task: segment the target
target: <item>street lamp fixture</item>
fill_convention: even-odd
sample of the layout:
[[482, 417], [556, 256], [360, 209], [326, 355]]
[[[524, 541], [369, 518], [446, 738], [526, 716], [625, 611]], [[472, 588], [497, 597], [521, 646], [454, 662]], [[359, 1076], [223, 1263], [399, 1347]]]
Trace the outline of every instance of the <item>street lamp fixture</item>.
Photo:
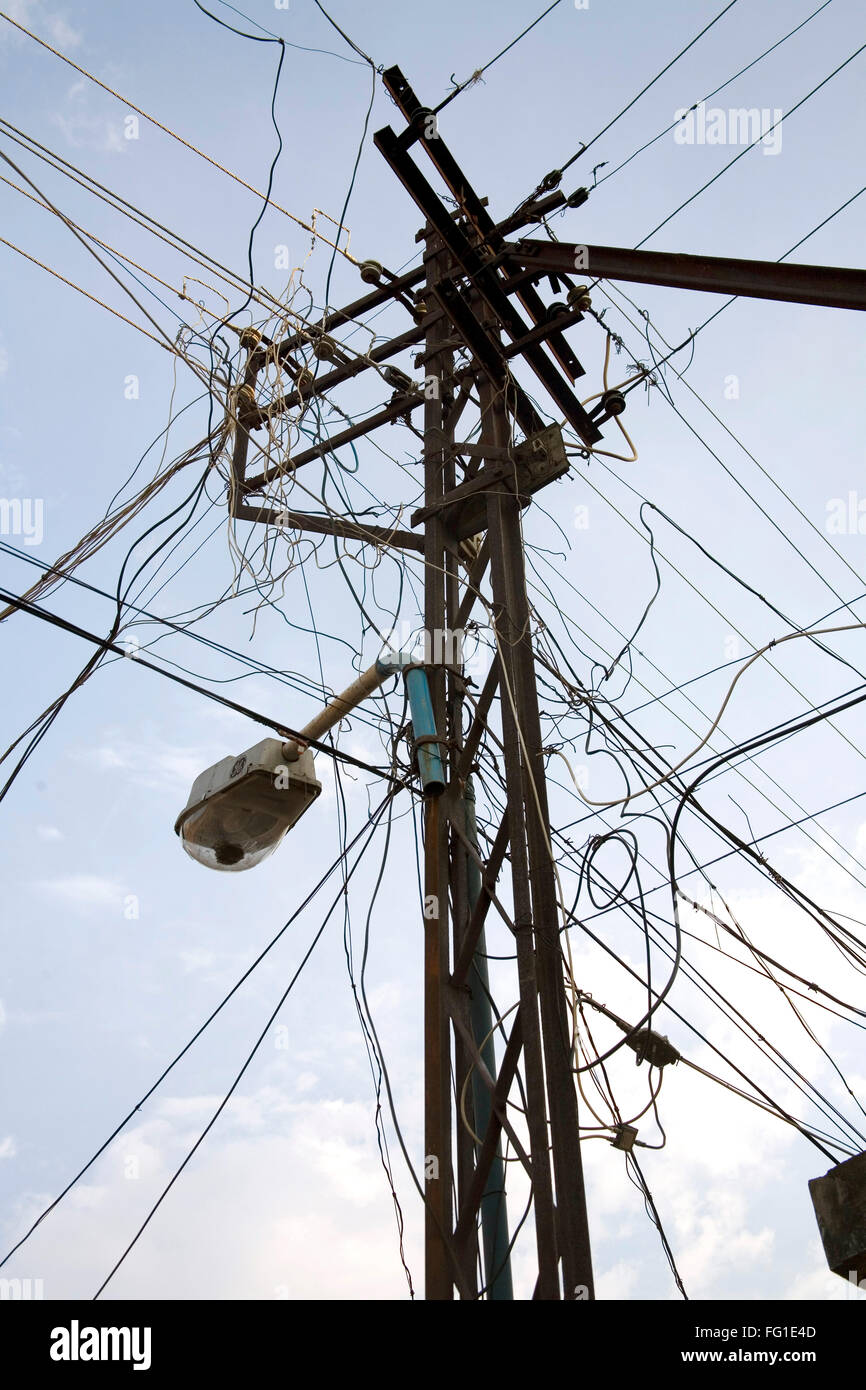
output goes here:
[[312, 751], [299, 752], [296, 744], [286, 744], [276, 739], [265, 739], [236, 757], [227, 756], [196, 778], [186, 806], [174, 826], [187, 853], [197, 862], [215, 870], [236, 871], [253, 868], [270, 855], [322, 791], [320, 782], [316, 779]]
[[406, 679], [422, 785], [427, 795], [443, 791], [444, 775], [436, 734], [427, 678], [424, 669], [404, 656], [392, 654], [377, 661], [290, 740], [265, 739], [236, 757], [227, 756], [195, 778], [188, 801], [174, 825], [184, 849], [196, 862], [214, 870], [235, 872], [255, 867], [275, 851], [287, 833], [320, 795], [322, 788], [315, 774], [314, 759], [306, 741], [317, 741], [389, 677], [402, 673]]

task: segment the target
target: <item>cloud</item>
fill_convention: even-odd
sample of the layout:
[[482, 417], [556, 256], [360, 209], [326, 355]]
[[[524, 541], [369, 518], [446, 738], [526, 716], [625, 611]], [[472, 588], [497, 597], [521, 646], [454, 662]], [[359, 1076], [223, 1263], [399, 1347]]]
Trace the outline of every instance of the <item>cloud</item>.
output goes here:
[[128, 773], [134, 784], [152, 789], [168, 789], [175, 793], [181, 790], [187, 793], [194, 779], [216, 759], [209, 752], [198, 748], [166, 745], [163, 741], [135, 742], [117, 738], [92, 749], [80, 752], [76, 756], [103, 771], [120, 771]]
[[95, 875], [86, 875], [82, 874], [45, 882], [38, 886], [44, 891], [62, 900], [75, 909], [81, 910], [105, 908], [120, 909], [123, 897], [123, 888], [115, 881]]
[[36, 832], [38, 838], [44, 842], [50, 843], [60, 841], [64, 839], [62, 832], [56, 826], [38, 826]]
[[[6, 8], [10, 18], [43, 37], [62, 50], [67, 50], [78, 47], [82, 41], [82, 34], [68, 23], [61, 11], [51, 9], [41, 0], [9, 0]], [[17, 42], [26, 42], [26, 37], [13, 28], [3, 26], [0, 30], [0, 46]]]
[[61, 132], [68, 145], [74, 149], [86, 149], [114, 153], [124, 153], [127, 147], [119, 124], [105, 117], [91, 115], [83, 111], [77, 111], [69, 115], [58, 112], [53, 113], [52, 120], [54, 124]]
[[203, 949], [186, 949], [177, 953], [186, 973], [209, 970], [214, 964], [216, 960], [215, 952]]
[[[264, 1087], [233, 1100], [106, 1291], [106, 1297], [307, 1299], [406, 1298], [409, 1291], [400, 1262], [392, 1200], [380, 1166], [369, 1104], [337, 1100], [291, 1102], [277, 1087]], [[170, 1098], [153, 1107], [153, 1113], [113, 1143], [88, 1182], [80, 1183], [32, 1237], [4, 1274], [39, 1267], [47, 1298], [92, 1295], [210, 1117], [219, 1099], [215, 1094]], [[422, 1211], [403, 1191], [407, 1251], [417, 1286], [423, 1281]], [[10, 1237], [21, 1234], [47, 1204], [43, 1195], [33, 1192], [23, 1200]]]
[[15, 1156], [17, 1149], [14, 1139], [11, 1135], [3, 1138], [0, 1142], [0, 1159], [10, 1158]]

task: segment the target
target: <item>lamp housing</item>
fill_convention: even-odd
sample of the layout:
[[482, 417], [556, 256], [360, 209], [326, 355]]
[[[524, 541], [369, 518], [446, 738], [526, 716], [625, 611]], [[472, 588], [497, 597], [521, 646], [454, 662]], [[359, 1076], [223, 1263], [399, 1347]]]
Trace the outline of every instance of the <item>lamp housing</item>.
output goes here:
[[214, 870], [236, 872], [254, 867], [270, 855], [323, 790], [316, 777], [312, 750], [298, 751], [296, 744], [286, 744], [276, 739], [265, 739], [236, 757], [226, 757], [198, 776], [193, 784], [189, 798], [174, 827], [187, 853], [197, 862]]

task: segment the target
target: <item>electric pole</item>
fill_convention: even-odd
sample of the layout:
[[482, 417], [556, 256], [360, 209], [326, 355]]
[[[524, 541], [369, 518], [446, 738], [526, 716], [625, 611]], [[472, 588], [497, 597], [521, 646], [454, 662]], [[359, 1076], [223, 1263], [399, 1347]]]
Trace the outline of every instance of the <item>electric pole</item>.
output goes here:
[[[512, 1293], [502, 1145], [506, 1138], [530, 1185], [537, 1258], [536, 1299], [571, 1300], [594, 1297], [573, 1056], [573, 1032], [560, 943], [564, 914], [552, 844], [521, 517], [533, 494], [569, 471], [560, 428], [546, 424], [511, 368], [518, 360], [531, 371], [588, 452], [602, 439], [601, 426], [626, 406], [619, 391], [604, 391], [588, 414], [571, 389], [584, 371], [564, 333], [584, 320], [588, 288], [574, 279], [598, 276], [853, 308], [866, 308], [866, 272], [738, 261], [508, 238], [561, 207], [579, 208], [589, 196], [583, 188], [566, 197], [550, 174], [540, 194], [497, 225], [440, 137], [434, 112], [423, 107], [398, 68], [388, 69], [382, 79], [407, 125], [399, 135], [386, 126], [374, 141], [423, 216], [423, 267], [395, 277], [373, 261], [360, 267], [371, 292], [276, 344], [247, 329], [245, 376], [236, 397], [230, 511], [240, 519], [405, 550], [424, 560], [425, 654], [435, 733], [415, 738], [415, 752], [435, 743], [448, 776], [424, 801], [424, 1088], [425, 1295], [429, 1300], [509, 1298]], [[360, 519], [248, 503], [283, 477], [388, 423], [423, 409], [424, 502], [405, 529], [375, 526]], [[254, 432], [278, 414], [331, 394], [345, 381], [373, 368], [395, 387], [391, 402], [363, 420], [250, 477], [247, 463]], [[516, 961], [516, 1007], [507, 1026], [493, 1015], [486, 980], [485, 922], [492, 909], [507, 924]], [[505, 788], [505, 813], [482, 851], [475, 819], [472, 770], [491, 733], [495, 709]], [[353, 358], [331, 334], [390, 301], [409, 309], [413, 327]], [[462, 663], [462, 635], [477, 603], [483, 606], [496, 651], [480, 692], [471, 690]], [[260, 405], [256, 385], [269, 356], [294, 381], [293, 389]], [[525, 1131], [518, 1131], [506, 1108], [522, 1067]], [[410, 350], [425, 379], [421, 385], [385, 363]], [[480, 435], [475, 442], [457, 436], [468, 403], [480, 410]], [[448, 207], [410, 153], [421, 148], [455, 207]], [[567, 302], [546, 306], [536, 288], [543, 279], [567, 290]], [[326, 369], [311, 374], [302, 357], [310, 351]], [[504, 1045], [498, 1068], [492, 1038], [497, 1026]], [[483, 1283], [479, 1286], [479, 1221], [483, 1248]], [[506, 859], [511, 889], [501, 901]]]

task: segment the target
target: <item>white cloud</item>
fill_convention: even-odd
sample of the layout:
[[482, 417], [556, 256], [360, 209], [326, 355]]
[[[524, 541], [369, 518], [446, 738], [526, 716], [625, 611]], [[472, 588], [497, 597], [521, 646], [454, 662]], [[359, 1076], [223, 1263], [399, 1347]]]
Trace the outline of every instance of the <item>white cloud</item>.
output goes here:
[[184, 969], [188, 973], [207, 970], [212, 967], [216, 959], [215, 953], [205, 949], [186, 949], [179, 952], [179, 957]]
[[117, 121], [101, 116], [94, 116], [82, 111], [77, 111], [69, 115], [58, 112], [53, 113], [52, 120], [61, 132], [70, 147], [76, 149], [88, 149], [116, 153], [124, 153], [128, 145], [123, 136], [121, 124]]
[[116, 882], [96, 875], [81, 874], [54, 880], [49, 880], [39, 886], [45, 891], [62, 900], [72, 907], [81, 910], [93, 908], [111, 908], [120, 909], [123, 897], [123, 887]]
[[61, 831], [56, 826], [39, 826], [37, 829], [37, 837], [44, 842], [50, 843], [61, 841], [64, 837]]
[[[6, 9], [10, 17], [62, 50], [78, 47], [82, 41], [82, 35], [67, 22], [62, 12], [51, 9], [41, 0], [9, 0]], [[25, 36], [15, 29], [4, 26], [0, 30], [0, 45], [26, 41]]]
[[11, 1135], [3, 1138], [0, 1142], [0, 1159], [9, 1158], [14, 1157], [17, 1151], [17, 1148], [13, 1137]]
[[[408, 1289], [399, 1258], [392, 1200], [380, 1166], [369, 1105], [345, 1101], [291, 1102], [276, 1088], [267, 1087], [232, 1101], [107, 1290], [105, 1297], [214, 1298], [407, 1298]], [[216, 1107], [217, 1095], [169, 1098], [113, 1143], [89, 1181], [78, 1185], [34, 1234], [6, 1272], [13, 1276], [27, 1264], [44, 1271], [46, 1297], [91, 1296]], [[422, 1285], [421, 1211], [398, 1174], [407, 1226], [406, 1247], [417, 1286]], [[47, 1204], [43, 1195], [28, 1194], [9, 1237], [20, 1234]]]
[[156, 740], [134, 742], [116, 737], [92, 749], [82, 750], [75, 756], [104, 771], [120, 771], [128, 773], [135, 784], [149, 788], [165, 788], [175, 792], [188, 790], [198, 774], [216, 760], [209, 751], [191, 747], [172, 746]]

